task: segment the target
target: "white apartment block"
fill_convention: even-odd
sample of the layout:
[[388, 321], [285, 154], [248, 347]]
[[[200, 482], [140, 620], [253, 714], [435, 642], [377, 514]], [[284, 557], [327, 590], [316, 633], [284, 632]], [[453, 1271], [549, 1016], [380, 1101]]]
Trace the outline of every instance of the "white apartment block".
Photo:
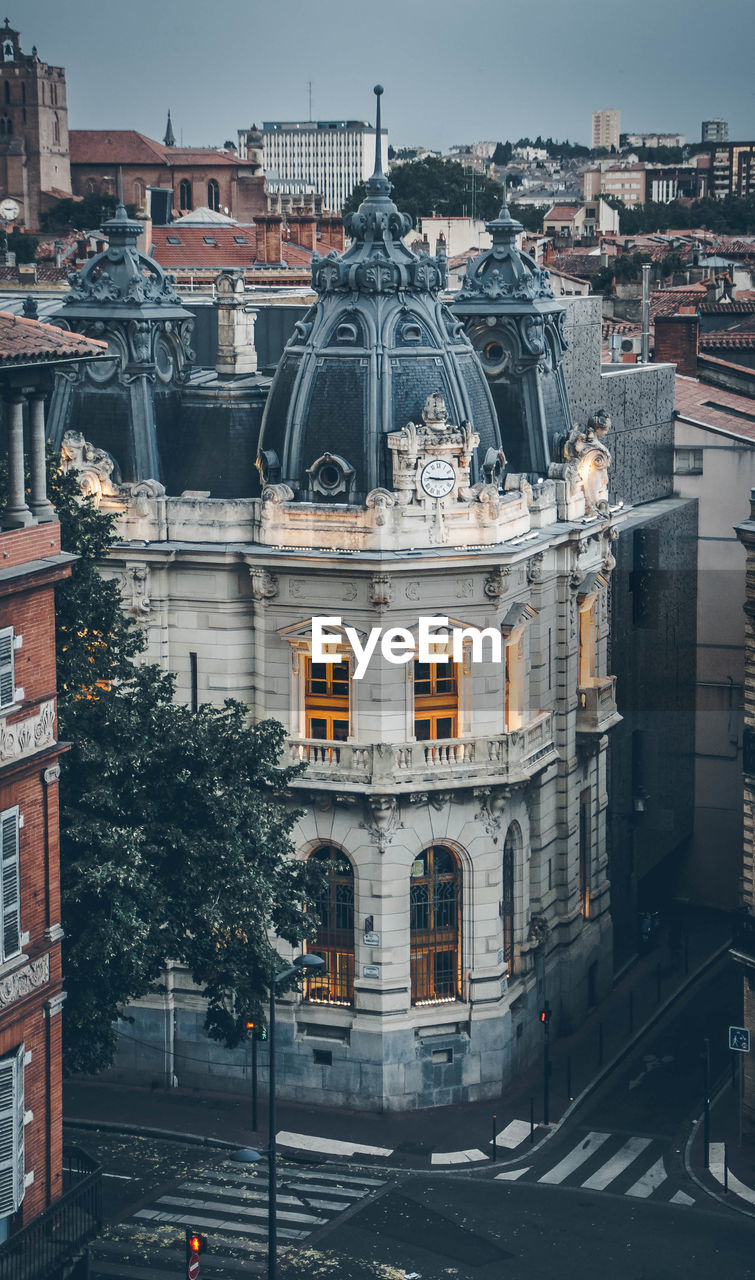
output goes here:
[[[357, 184], [366, 180], [374, 169], [375, 131], [367, 122], [352, 120], [331, 120], [327, 121], [264, 121], [262, 130], [265, 172], [284, 180], [310, 182], [322, 196], [324, 209], [333, 212], [339, 212]], [[381, 148], [384, 168], [387, 168], [388, 130], [381, 130]]]

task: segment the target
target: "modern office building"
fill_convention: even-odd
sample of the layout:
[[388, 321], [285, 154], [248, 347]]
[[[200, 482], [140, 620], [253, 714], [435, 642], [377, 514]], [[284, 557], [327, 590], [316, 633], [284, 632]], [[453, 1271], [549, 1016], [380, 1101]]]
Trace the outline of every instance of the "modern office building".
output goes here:
[[[367, 122], [356, 120], [327, 120], [323, 121], [264, 121], [262, 127], [264, 166], [265, 172], [284, 181], [300, 180], [310, 184], [322, 195], [324, 210], [338, 213], [356, 186], [367, 179], [371, 172], [374, 147], [374, 130]], [[388, 131], [383, 129], [381, 137], [383, 164], [387, 168]], [[239, 130], [240, 155], [249, 130]]]

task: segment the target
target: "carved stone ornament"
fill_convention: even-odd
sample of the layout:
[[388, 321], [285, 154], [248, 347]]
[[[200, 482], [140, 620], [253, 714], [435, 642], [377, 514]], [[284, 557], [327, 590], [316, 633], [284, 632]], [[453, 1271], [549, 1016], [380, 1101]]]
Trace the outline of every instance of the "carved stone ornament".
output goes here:
[[369, 599], [372, 605], [380, 612], [384, 610], [390, 605], [392, 598], [392, 587], [390, 577], [384, 574], [373, 574], [370, 581], [369, 594]]
[[379, 526], [385, 526], [387, 519], [387, 512], [396, 505], [396, 499], [393, 493], [383, 488], [377, 488], [368, 493], [365, 500], [365, 504], [368, 509], [374, 509], [376, 512], [376, 524]]
[[392, 834], [400, 825], [400, 820], [398, 802], [395, 796], [383, 795], [373, 795], [366, 797], [368, 817], [361, 825], [370, 832], [373, 842], [377, 844], [382, 855]]
[[606, 514], [608, 509], [608, 481], [607, 474], [611, 460], [610, 452], [602, 440], [610, 429], [611, 419], [607, 412], [601, 409], [590, 417], [585, 428], [575, 425], [563, 445], [563, 457], [567, 470], [576, 471], [584, 492], [586, 514]]
[[540, 914], [532, 914], [528, 932], [528, 941], [539, 947], [543, 946], [550, 934], [550, 927], [544, 915]]
[[139, 564], [125, 567], [125, 592], [130, 598], [130, 609], [138, 617], [145, 617], [150, 613], [151, 605], [149, 592], [150, 576], [150, 570], [148, 566], [143, 564]]
[[91, 497], [95, 507], [99, 507], [103, 497], [125, 497], [126, 490], [120, 485], [117, 464], [110, 454], [87, 441], [79, 431], [66, 431], [62, 439], [61, 454], [64, 471], [75, 470], [78, 474], [79, 484], [83, 495]]
[[475, 791], [475, 795], [480, 801], [480, 808], [476, 816], [478, 821], [482, 823], [493, 844], [497, 844], [501, 831], [501, 824], [507, 804], [512, 794], [512, 789], [506, 786], [490, 788], [480, 788]]
[[542, 579], [544, 563], [544, 552], [539, 552], [530, 559], [527, 564], [526, 573], [527, 580], [529, 584], [538, 582]]
[[507, 580], [511, 571], [509, 566], [498, 566], [486, 576], [483, 589], [486, 596], [495, 602], [500, 599], [507, 589]]
[[277, 576], [271, 574], [265, 569], [261, 567], [252, 567], [250, 570], [251, 586], [253, 599], [257, 602], [264, 602], [275, 598], [278, 594], [279, 586]]
[[55, 705], [52, 700], [39, 705], [35, 713], [28, 716], [23, 720], [12, 725], [0, 720], [0, 763], [5, 763], [25, 757], [54, 744]]
[[5, 1008], [28, 995], [34, 990], [43, 986], [49, 981], [50, 973], [50, 958], [48, 952], [34, 961], [0, 980], [0, 1009]]

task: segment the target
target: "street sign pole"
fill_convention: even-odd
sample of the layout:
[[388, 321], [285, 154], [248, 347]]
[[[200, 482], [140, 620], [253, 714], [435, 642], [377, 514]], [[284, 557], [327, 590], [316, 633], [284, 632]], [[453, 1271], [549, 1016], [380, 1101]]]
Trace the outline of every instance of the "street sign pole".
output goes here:
[[258, 1082], [257, 1059], [257, 1035], [255, 1030], [252, 1035], [251, 1045], [252, 1065], [252, 1128], [253, 1132], [257, 1132], [258, 1122]]
[[704, 1103], [704, 1168], [709, 1169], [710, 1122], [710, 1043], [708, 1037], [704, 1041], [705, 1080]]
[[738, 1145], [742, 1147], [743, 1131], [743, 1109], [744, 1087], [744, 1070], [745, 1062], [744, 1057], [741, 1057], [739, 1063], [739, 1081], [738, 1100], [739, 1104], [738, 1125]]

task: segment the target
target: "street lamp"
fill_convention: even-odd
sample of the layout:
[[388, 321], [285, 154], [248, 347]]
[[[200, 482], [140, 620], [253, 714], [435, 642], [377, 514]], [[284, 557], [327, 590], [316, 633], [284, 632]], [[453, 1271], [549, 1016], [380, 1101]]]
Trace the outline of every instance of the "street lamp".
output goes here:
[[276, 1280], [277, 1270], [277, 1222], [276, 1139], [275, 1028], [275, 994], [277, 985], [302, 971], [321, 969], [325, 963], [321, 956], [313, 954], [301, 954], [295, 957], [291, 966], [280, 972], [271, 971], [270, 984], [270, 1004], [268, 1024], [269, 1054], [269, 1118], [268, 1122], [269, 1136], [268, 1161], [269, 1165], [268, 1201], [268, 1280]]

